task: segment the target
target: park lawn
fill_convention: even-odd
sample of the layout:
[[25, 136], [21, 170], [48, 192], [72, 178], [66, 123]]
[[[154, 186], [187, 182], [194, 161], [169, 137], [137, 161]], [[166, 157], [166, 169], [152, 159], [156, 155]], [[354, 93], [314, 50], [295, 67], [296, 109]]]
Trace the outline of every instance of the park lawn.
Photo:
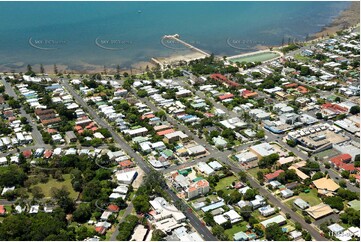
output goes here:
[[41, 188], [44, 194], [45, 198], [50, 198], [51, 196], [51, 192], [52, 188], [57, 188], [59, 189], [63, 187], [64, 186], [66, 187], [70, 194], [69, 196], [74, 200], [78, 197], [78, 192], [74, 191], [73, 187], [72, 187], [70, 174], [65, 174], [64, 176], [63, 174], [64, 180], [65, 181], [60, 182], [55, 179], [51, 178], [48, 179], [50, 180], [46, 183], [39, 183], [35, 185]]
[[243, 222], [239, 222], [233, 225], [232, 228], [225, 230], [225, 234], [228, 236], [229, 240], [233, 241], [233, 235], [236, 233], [243, 231], [243, 232], [247, 231], [247, 227], [245, 226], [249, 223], [245, 221], [241, 221]]
[[237, 177], [233, 176], [228, 176], [230, 177], [226, 177], [221, 179], [220, 180], [217, 184], [215, 188], [216, 190], [217, 191], [222, 190], [226, 190], [227, 188], [225, 187], [230, 186], [231, 186], [233, 181], [238, 181]]
[[303, 193], [303, 192], [299, 194], [299, 197], [310, 204], [310, 206], [314, 206], [317, 205], [321, 203], [321, 199], [317, 196], [317, 189], [311, 189], [309, 193]]

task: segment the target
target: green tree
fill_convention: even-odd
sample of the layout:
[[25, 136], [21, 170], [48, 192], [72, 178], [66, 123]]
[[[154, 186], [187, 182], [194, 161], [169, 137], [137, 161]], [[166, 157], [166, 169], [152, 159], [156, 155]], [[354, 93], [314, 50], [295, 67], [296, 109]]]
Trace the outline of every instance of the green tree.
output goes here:
[[73, 212], [73, 217], [74, 221], [81, 223], [85, 223], [86, 222], [91, 218], [92, 212], [90, 207], [89, 204], [80, 204], [77, 209]]
[[151, 242], [152, 241], [164, 241], [164, 237], [166, 237], [166, 235], [162, 230], [156, 229], [155, 229], [152, 234]]
[[350, 113], [352, 114], [356, 114], [360, 113], [360, 106], [352, 106], [350, 109]]
[[224, 233], [225, 231], [223, 227], [217, 224], [218, 225], [213, 226], [212, 229], [212, 234], [216, 236], [219, 240], [224, 241], [230, 240], [229, 239], [225, 233]]
[[133, 199], [133, 205], [137, 213], [147, 213], [149, 211], [150, 207], [149, 201], [149, 197], [145, 195], [138, 195], [137, 197]]

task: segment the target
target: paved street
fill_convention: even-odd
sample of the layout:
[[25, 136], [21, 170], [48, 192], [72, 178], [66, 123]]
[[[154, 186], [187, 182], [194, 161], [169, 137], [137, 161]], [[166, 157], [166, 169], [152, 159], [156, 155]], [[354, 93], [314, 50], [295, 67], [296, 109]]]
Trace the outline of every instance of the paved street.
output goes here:
[[[317, 241], [325, 240], [315, 228], [305, 222], [304, 219], [294, 212], [287, 206], [283, 204], [280, 200], [272, 195], [269, 191], [264, 188], [257, 182], [253, 178], [253, 177], [246, 172], [248, 180], [250, 181], [251, 186], [259, 190], [260, 194], [268, 198], [271, 203], [276, 206], [281, 208], [284, 213], [289, 213], [292, 219], [300, 223], [303, 227], [305, 229], [310, 232], [311, 236], [313, 236]], [[191, 162], [174, 167], [170, 167], [163, 172], [169, 172], [178, 169], [176, 168], [184, 167], [197, 164], [198, 162], [207, 160], [213, 157], [218, 159], [223, 162], [231, 168], [234, 172], [239, 173], [242, 169], [236, 166], [232, 161], [228, 159], [228, 156], [234, 152], [228, 150], [223, 152], [219, 151], [214, 151], [208, 156], [204, 158]], [[146, 98], [139, 99], [146, 104], [154, 111], [160, 111], [157, 107]], [[233, 114], [236, 115], [234, 112], [227, 110], [221, 103], [217, 106], [231, 115]], [[208, 150], [210, 145], [206, 143], [206, 141], [202, 139], [195, 140], [200, 144], [207, 145]], [[188, 129], [181, 123], [179, 123], [178, 128], [181, 129]], [[248, 148], [251, 144], [243, 145], [239, 150]], [[278, 137], [271, 135], [269, 136], [275, 141]], [[284, 143], [284, 147], [288, 147]], [[194, 134], [191, 136], [195, 136]]]
[[[124, 222], [125, 218], [129, 215], [130, 215], [133, 209], [133, 205], [132, 202], [131, 202], [126, 209], [120, 221], [119, 220], [119, 224], [123, 222]], [[118, 236], [119, 232], [119, 225], [116, 225], [116, 229], [115, 230], [112, 234], [109, 240], [112, 241], [117, 241], [116, 237]]]
[[[308, 155], [302, 152], [296, 147], [291, 147], [286, 144], [282, 139], [283, 136], [281, 135], [277, 135], [272, 133], [267, 130], [266, 131], [266, 135], [268, 138], [268, 142], [277, 141], [283, 147], [285, 147], [296, 155], [305, 160], [309, 159]], [[337, 182], [339, 180], [340, 176], [340, 175], [333, 170], [331, 169], [326, 169], [322, 162], [318, 162], [320, 165], [320, 170], [323, 172], [327, 171], [330, 178]], [[349, 181], [346, 181], [347, 186], [347, 190], [348, 189], [354, 192], [358, 192], [361, 190], [355, 186], [351, 185]]]
[[[23, 108], [22, 106], [20, 109], [20, 112], [21, 116], [26, 117], [28, 121], [32, 128], [32, 136], [35, 144], [41, 146], [45, 146], [45, 144], [42, 138], [42, 136], [40, 132], [37, 127], [35, 120], [34, 122], [33, 120], [29, 114], [27, 114]], [[18, 96], [17, 95], [11, 86], [8, 82], [6, 82], [4, 78], [1, 78], [1, 80], [3, 84], [5, 87], [6, 92], [9, 96], [14, 97], [15, 100], [18, 100]]]
[[[115, 142], [119, 144], [124, 151], [131, 157], [133, 158], [135, 162], [145, 173], [148, 173], [153, 169], [147, 166], [149, 165], [143, 160], [141, 156], [137, 154], [115, 130], [105, 121], [101, 118], [99, 116], [94, 109], [87, 104], [75, 91], [70, 85], [67, 80], [62, 80], [62, 83], [64, 86], [74, 98], [78, 104], [87, 109], [89, 114], [94, 121], [98, 124], [104, 128], [108, 129], [111, 133]], [[195, 215], [189, 212], [185, 213], [191, 224], [204, 239], [213, 241], [217, 240], [208, 229], [204, 229], [204, 228], [200, 226], [201, 222]], [[166, 191], [174, 201], [180, 200], [170, 189], [166, 189]], [[187, 207], [189, 206], [185, 204]], [[183, 201], [180, 202], [184, 203]]]

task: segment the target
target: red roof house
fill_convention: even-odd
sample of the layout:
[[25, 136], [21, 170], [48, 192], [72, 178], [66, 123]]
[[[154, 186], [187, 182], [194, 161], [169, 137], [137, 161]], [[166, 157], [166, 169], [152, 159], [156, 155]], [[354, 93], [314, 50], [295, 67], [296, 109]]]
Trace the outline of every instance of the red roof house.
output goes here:
[[240, 85], [241, 84], [232, 81], [228, 79], [224, 76], [220, 74], [214, 74], [210, 75], [211, 76], [209, 77], [213, 79], [219, 81], [226, 84], [227, 85], [233, 87], [239, 87]]
[[226, 94], [218, 96], [218, 97], [221, 101], [224, 100], [229, 99], [234, 97], [234, 95], [230, 93]]
[[350, 162], [352, 160], [352, 156], [348, 154], [342, 154], [337, 156], [336, 156], [330, 159], [331, 162], [335, 164], [343, 162], [346, 163]]
[[45, 151], [43, 156], [45, 157], [43, 158], [49, 159], [52, 155], [53, 154], [52, 150], [47, 150]]
[[284, 172], [284, 170], [279, 170], [275, 171], [275, 172], [264, 175], [265, 180], [268, 182], [273, 180], [277, 178], [280, 174]]
[[161, 136], [175, 132], [175, 130], [173, 129], [168, 129], [161, 131], [157, 132], [157, 135]]
[[0, 205], [0, 215], [5, 215], [6, 214], [6, 210], [4, 206], [5, 205]]
[[120, 209], [119, 206], [118, 206], [114, 204], [110, 204], [107, 208], [108, 211], [113, 212], [119, 212]]
[[105, 234], [106, 230], [107, 229], [103, 226], [97, 226], [99, 227], [95, 227], [95, 231], [100, 234], [102, 235]]
[[22, 152], [23, 156], [26, 158], [30, 158], [32, 154], [32, 151], [30, 150], [26, 150]]
[[123, 168], [121, 169], [130, 168], [134, 166], [134, 163], [130, 160], [126, 160], [122, 161], [118, 163], [119, 165], [119, 167]]

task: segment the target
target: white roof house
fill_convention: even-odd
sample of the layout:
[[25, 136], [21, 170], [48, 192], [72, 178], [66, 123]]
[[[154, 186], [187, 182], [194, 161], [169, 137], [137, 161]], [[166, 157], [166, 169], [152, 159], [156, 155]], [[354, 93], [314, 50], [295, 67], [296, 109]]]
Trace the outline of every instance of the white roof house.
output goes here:
[[127, 184], [131, 184], [133, 182], [137, 175], [138, 174], [136, 170], [129, 170], [125, 171], [117, 171], [115, 175], [116, 175], [116, 178], [119, 183]]
[[252, 150], [260, 156], [265, 157], [263, 156], [268, 156], [277, 152], [276, 151], [270, 144], [265, 142], [257, 145], [251, 146], [250, 149]]
[[198, 168], [201, 172], [207, 174], [205, 175], [210, 175], [214, 173], [215, 171], [208, 165], [204, 162], [199, 162], [198, 164]]
[[213, 161], [207, 164], [213, 169], [216, 170], [218, 170], [222, 168], [222, 166], [219, 162], [215, 161]]
[[231, 223], [233, 223], [237, 222], [241, 220], [241, 216], [234, 210], [233, 209], [223, 214], [223, 215], [230, 220]]
[[218, 216], [214, 216], [213, 218], [215, 222], [219, 225], [220, 225], [227, 222], [228, 220], [222, 215], [216, 215]]

